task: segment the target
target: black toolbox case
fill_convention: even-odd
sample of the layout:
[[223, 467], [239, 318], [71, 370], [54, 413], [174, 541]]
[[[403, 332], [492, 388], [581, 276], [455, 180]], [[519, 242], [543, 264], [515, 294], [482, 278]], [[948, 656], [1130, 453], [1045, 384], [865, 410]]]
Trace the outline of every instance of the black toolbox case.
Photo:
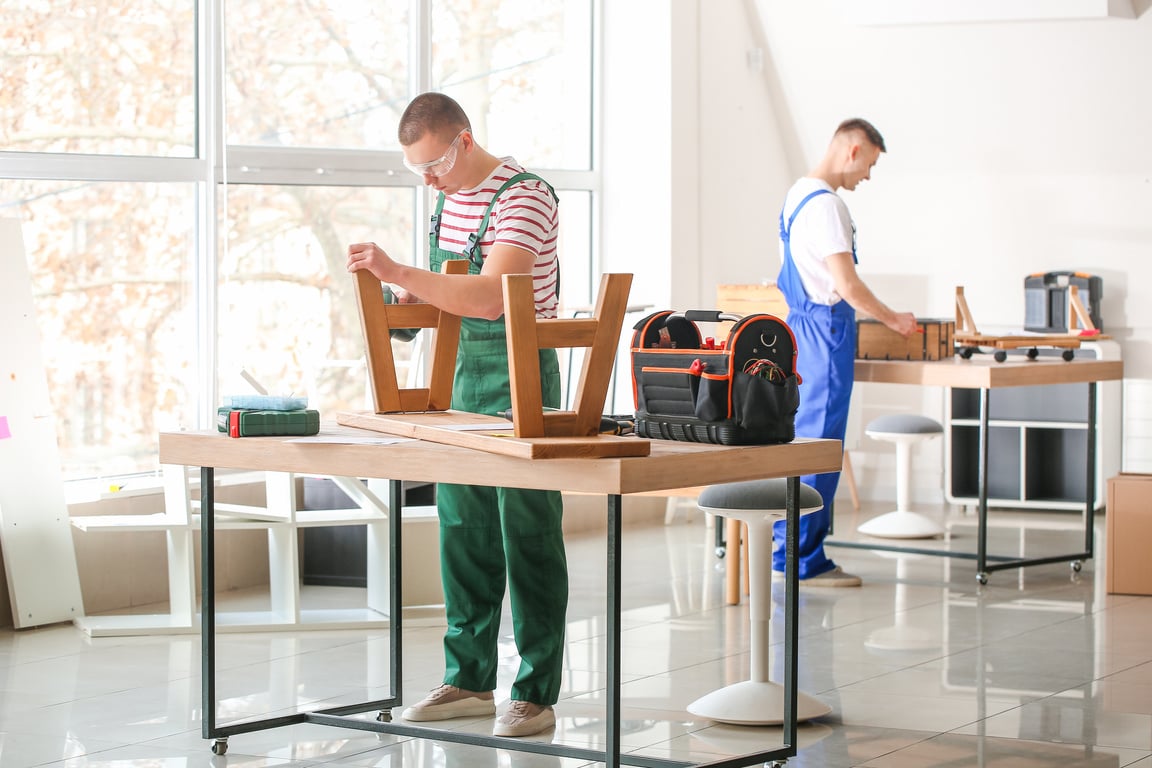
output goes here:
[[[786, 323], [771, 314], [753, 314], [742, 318], [717, 311], [694, 310], [682, 312], [664, 310], [650, 314], [635, 325], [631, 346], [632, 378], [636, 413], [635, 432], [642, 437], [730, 445], [785, 443], [794, 440], [800, 380], [795, 370], [796, 350], [795, 337]], [[735, 322], [722, 349], [707, 348], [697, 322]]]

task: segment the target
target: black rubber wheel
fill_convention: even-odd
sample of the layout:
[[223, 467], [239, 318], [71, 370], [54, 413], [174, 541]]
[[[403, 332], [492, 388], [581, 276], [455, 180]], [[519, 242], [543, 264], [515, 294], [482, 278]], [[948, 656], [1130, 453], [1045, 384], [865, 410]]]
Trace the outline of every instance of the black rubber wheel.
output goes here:
[[1007, 358], [1007, 352], [1004, 350], [996, 350], [994, 353], [994, 358], [996, 362], [1000, 363], [1004, 362]]
[[977, 580], [980, 585], [986, 585], [988, 582], [988, 574], [984, 572], [981, 572], [976, 575]]
[[227, 739], [218, 739], [213, 742], [211, 749], [212, 753], [216, 755], [222, 755], [226, 754], [228, 745]]
[[959, 353], [962, 359], [969, 359], [972, 357], [974, 350], [972, 347], [962, 347], [959, 349]]
[[1026, 356], [1030, 359], [1036, 359], [1039, 353], [1037, 348], [1033, 347], [1034, 348], [1029, 349]]
[[1076, 560], [1070, 563], [1071, 570], [1075, 573], [1079, 573], [1082, 569], [1082, 561]]
[[1069, 361], [1073, 360], [1074, 356], [1074, 351], [1070, 349], [1065, 349], [1062, 353], [1062, 357], [1065, 361]]

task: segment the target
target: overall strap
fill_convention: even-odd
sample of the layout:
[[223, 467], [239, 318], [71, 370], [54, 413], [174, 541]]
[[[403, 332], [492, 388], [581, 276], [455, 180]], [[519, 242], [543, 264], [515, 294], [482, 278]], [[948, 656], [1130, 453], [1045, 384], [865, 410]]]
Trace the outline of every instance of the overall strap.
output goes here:
[[[553, 187], [536, 174], [525, 172], [514, 174], [497, 191], [490, 202], [476, 231], [469, 236], [462, 255], [478, 266], [482, 264], [480, 256], [480, 242], [486, 232], [489, 220], [495, 205], [501, 194], [512, 185], [521, 181], [534, 179], [544, 184], [558, 205], [559, 200]], [[442, 202], [438, 205], [436, 218], [438, 228], [438, 216], [442, 206]]]
[[437, 204], [434, 213], [431, 217], [428, 232], [430, 249], [439, 249], [439, 236], [440, 222], [445, 201], [445, 196], [442, 191], [438, 196]]
[[831, 191], [826, 189], [819, 189], [810, 193], [802, 199], [789, 218], [787, 224], [784, 223], [784, 209], [782, 209], [779, 217], [780, 237], [785, 243], [789, 242], [791, 227], [796, 217], [802, 208], [813, 198], [822, 194], [831, 194]]

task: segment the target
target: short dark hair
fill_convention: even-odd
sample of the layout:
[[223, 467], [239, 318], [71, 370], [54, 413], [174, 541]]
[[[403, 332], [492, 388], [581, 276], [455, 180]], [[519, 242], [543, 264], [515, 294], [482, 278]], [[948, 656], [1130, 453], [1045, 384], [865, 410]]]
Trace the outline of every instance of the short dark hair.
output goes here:
[[398, 130], [399, 143], [403, 146], [409, 146], [418, 141], [426, 134], [431, 132], [455, 135], [463, 130], [471, 128], [468, 118], [461, 106], [452, 98], [444, 94], [436, 92], [426, 92], [415, 97], [406, 108], [400, 119]]
[[869, 142], [875, 146], [882, 152], [886, 152], [886, 148], [883, 137], [875, 127], [869, 122], [861, 118], [851, 118], [843, 121], [836, 130], [834, 136], [857, 131], [862, 132]]

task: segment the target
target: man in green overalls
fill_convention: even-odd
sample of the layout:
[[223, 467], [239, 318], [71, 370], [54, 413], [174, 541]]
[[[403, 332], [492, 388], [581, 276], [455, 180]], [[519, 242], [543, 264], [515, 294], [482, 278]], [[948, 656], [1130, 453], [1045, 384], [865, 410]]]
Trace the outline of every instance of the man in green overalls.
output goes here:
[[[429, 230], [431, 271], [396, 263], [374, 243], [351, 245], [348, 258], [348, 271], [367, 269], [384, 283], [391, 284], [401, 301], [425, 301], [463, 318], [451, 405], [452, 409], [492, 415], [512, 407], [503, 311], [502, 274], [533, 274], [537, 317], [555, 317], [558, 303], [557, 200], [551, 186], [510, 159], [493, 156], [476, 142], [467, 116], [456, 101], [438, 92], [416, 96], [401, 117], [398, 134], [407, 166], [440, 194]], [[427, 721], [494, 715], [498, 638], [505, 583], [509, 590], [515, 639], [521, 660], [506, 713], [497, 718], [492, 732], [498, 736], [529, 736], [553, 727], [561, 679], [568, 589], [567, 566], [561, 525], [562, 509], [560, 492], [441, 484], [437, 488], [442, 576], [448, 627], [444, 640], [446, 667], [443, 684], [402, 714], [406, 720]], [[560, 405], [560, 378], [556, 351], [541, 350], [542, 400], [548, 408]], [[467, 275], [439, 274], [443, 260], [464, 258], [471, 262]]]

